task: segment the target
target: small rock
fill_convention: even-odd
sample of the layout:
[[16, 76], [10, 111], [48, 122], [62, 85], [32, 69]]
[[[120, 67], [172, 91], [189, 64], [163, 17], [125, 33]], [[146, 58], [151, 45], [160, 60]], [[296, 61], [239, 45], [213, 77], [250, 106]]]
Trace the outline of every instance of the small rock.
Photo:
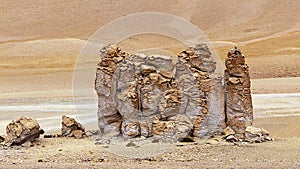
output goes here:
[[135, 143], [131, 142], [130, 141], [127, 145], [126, 143], [126, 147], [136, 147], [137, 145]]
[[122, 123], [122, 132], [124, 137], [128, 137], [132, 138], [136, 137], [140, 135], [140, 126], [138, 122], [131, 122], [127, 123]]
[[109, 148], [109, 146], [108, 145], [104, 145], [101, 147], [105, 148]]
[[195, 142], [195, 141], [192, 137], [188, 136], [181, 138], [178, 139], [179, 142]]
[[104, 158], [100, 158], [96, 161], [100, 162], [104, 162]]
[[36, 161], [38, 162], [43, 162], [43, 158], [42, 160], [41, 158]]
[[222, 134], [226, 137], [230, 135], [234, 135], [235, 134], [234, 130], [229, 127], [226, 127], [223, 131], [223, 133]]
[[0, 143], [5, 141], [5, 140], [4, 136], [0, 136]]
[[209, 144], [214, 145], [219, 143], [219, 140], [215, 139], [210, 139], [205, 143]]
[[274, 139], [268, 136], [267, 136], [264, 138], [268, 141], [274, 141]]
[[233, 142], [237, 142], [238, 140], [234, 135], [230, 135], [224, 139], [226, 139], [226, 141]]
[[176, 146], [178, 147], [182, 147], [186, 145], [187, 144], [185, 144], [181, 142], [179, 143], [177, 143]]
[[24, 143], [23, 142], [22, 146], [28, 148], [34, 145], [29, 141], [28, 141]]
[[45, 134], [44, 137], [45, 138], [53, 138], [53, 135], [49, 134]]
[[84, 132], [80, 130], [75, 130], [73, 131], [73, 135], [76, 139], [80, 139], [84, 137], [83, 136]]
[[141, 68], [141, 72], [143, 75], [147, 75], [147, 74], [156, 72], [156, 71], [155, 67], [146, 65], [142, 65]]
[[252, 126], [248, 126], [245, 131], [246, 132], [248, 132], [249, 133], [257, 136], [262, 135], [262, 130], [259, 128], [254, 127]]
[[262, 128], [261, 127], [261, 131], [263, 135], [269, 136], [269, 132]]
[[95, 144], [97, 145], [110, 144], [111, 142], [111, 140], [109, 139], [100, 139], [96, 140]]
[[83, 126], [74, 119], [63, 115], [62, 118], [62, 125], [61, 132], [62, 136], [65, 136], [78, 138], [82, 138], [85, 133], [85, 130]]
[[235, 77], [231, 77], [227, 80], [229, 80], [229, 82], [233, 83], [231, 84], [236, 84], [240, 83], [240, 79]]
[[161, 141], [157, 138], [154, 139], [150, 142], [153, 143], [157, 143]]
[[194, 50], [190, 49], [186, 49], [185, 52], [186, 53], [190, 56], [194, 55], [195, 51], [194, 53]]
[[100, 131], [101, 130], [89, 130], [85, 132], [85, 135], [89, 137], [96, 136], [101, 134]]

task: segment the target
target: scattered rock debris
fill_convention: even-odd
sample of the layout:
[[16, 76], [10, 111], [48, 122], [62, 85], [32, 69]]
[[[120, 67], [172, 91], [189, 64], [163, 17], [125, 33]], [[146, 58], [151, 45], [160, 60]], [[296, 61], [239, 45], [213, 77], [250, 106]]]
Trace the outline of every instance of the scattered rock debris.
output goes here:
[[266, 130], [259, 128], [258, 128], [251, 126], [247, 126], [245, 130], [245, 134], [242, 135], [238, 133], [239, 134], [235, 133], [230, 127], [225, 128], [223, 133], [224, 139], [229, 142], [240, 142], [255, 143], [259, 143], [267, 141], [273, 141], [274, 139], [270, 137], [268, 132]]
[[73, 118], [63, 115], [61, 125], [62, 123], [61, 133], [59, 134], [46, 134], [45, 133], [44, 138], [49, 138], [66, 137], [73, 137], [77, 139], [80, 139], [84, 137], [89, 136], [90, 136], [100, 133], [95, 130], [96, 131], [89, 131], [87, 136], [87, 134], [86, 135], [85, 129], [82, 125]]

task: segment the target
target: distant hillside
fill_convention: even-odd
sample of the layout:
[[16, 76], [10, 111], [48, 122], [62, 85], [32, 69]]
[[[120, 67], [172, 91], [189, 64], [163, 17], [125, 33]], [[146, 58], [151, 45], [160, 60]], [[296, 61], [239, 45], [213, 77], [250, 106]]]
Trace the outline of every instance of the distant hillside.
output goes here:
[[268, 36], [278, 32], [282, 32], [288, 30], [299, 29], [300, 23], [300, 1], [296, 0], [254, 0], [250, 1], [230, 0], [203, 0], [199, 1], [193, 0], [172, 0], [174, 1], [148, 0], [113, 0], [87, 0], [44, 0], [42, 1], [28, 0], [21, 2], [17, 0], [0, 0], [0, 19], [1, 23], [0, 30], [0, 37], [1, 41], [20, 39], [37, 38], [87, 38], [101, 26], [121, 16], [139, 12], [153, 11], [169, 13], [182, 17], [197, 25], [213, 40], [227, 40], [240, 41], [249, 40], [254, 38]]

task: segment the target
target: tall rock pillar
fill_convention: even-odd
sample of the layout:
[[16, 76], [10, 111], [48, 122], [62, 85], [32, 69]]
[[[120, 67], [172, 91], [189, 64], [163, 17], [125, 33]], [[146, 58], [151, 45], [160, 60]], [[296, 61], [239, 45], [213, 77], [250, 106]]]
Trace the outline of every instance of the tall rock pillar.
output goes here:
[[226, 119], [226, 125], [234, 130], [236, 134], [244, 134], [247, 127], [252, 125], [253, 117], [253, 111], [250, 84], [249, 68], [247, 64], [245, 64], [245, 57], [238, 48], [234, 47], [228, 53], [228, 57], [225, 61], [226, 68], [224, 76], [225, 76], [225, 85]]

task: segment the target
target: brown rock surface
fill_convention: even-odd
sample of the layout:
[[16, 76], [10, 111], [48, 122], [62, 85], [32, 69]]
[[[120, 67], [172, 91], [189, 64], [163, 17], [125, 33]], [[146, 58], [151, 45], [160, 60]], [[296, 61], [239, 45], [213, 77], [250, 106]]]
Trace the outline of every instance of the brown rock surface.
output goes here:
[[250, 84], [249, 68], [247, 64], [245, 64], [245, 57], [237, 47], [233, 47], [228, 53], [228, 57], [225, 61], [226, 68], [225, 73], [225, 81], [226, 103], [226, 117], [227, 121], [226, 122], [227, 126], [231, 127], [237, 134], [244, 134], [247, 127], [252, 125], [253, 117], [253, 111]]
[[117, 68], [119, 63], [124, 60], [124, 59], [128, 55], [118, 47], [114, 45], [109, 45], [101, 50], [101, 59], [98, 65], [96, 77], [95, 82], [95, 87], [98, 97], [98, 109], [99, 127], [101, 132], [106, 134], [110, 133], [110, 135], [118, 135], [120, 132], [121, 122], [122, 118], [121, 114], [117, 110], [117, 106], [115, 102], [112, 94], [115, 81], [114, 81], [112, 76]]
[[260, 142], [269, 141], [273, 141], [273, 137], [272, 139], [269, 135], [269, 132], [261, 128], [257, 128], [252, 126], [248, 126], [245, 131], [245, 135], [246, 141], [251, 142]]
[[119, 47], [112, 45], [107, 46], [101, 50], [100, 60], [97, 71], [95, 85], [98, 96], [98, 108], [99, 126], [102, 134], [111, 136], [122, 135], [125, 137], [132, 138], [141, 136], [148, 137], [155, 136], [156, 139], [161, 139], [167, 141], [179, 141], [191, 136], [201, 138], [223, 133], [224, 137], [227, 141], [236, 142], [242, 141], [251, 142], [259, 142], [272, 140], [264, 130], [252, 127], [253, 113], [252, 101], [250, 89], [250, 79], [248, 67], [245, 63], [245, 56], [235, 47], [228, 53], [228, 57], [225, 61], [226, 68], [225, 73], [225, 86], [222, 85], [222, 77], [215, 72], [217, 66], [208, 47], [204, 44], [200, 44], [182, 51], [176, 59], [169, 56], [136, 54], [130, 55], [122, 51]]
[[28, 118], [23, 116], [18, 119], [13, 121], [9, 124], [7, 125], [6, 130], [8, 144], [13, 145], [18, 145], [22, 144], [26, 142], [31, 142], [35, 140], [37, 138], [39, 138], [40, 134], [43, 134], [44, 132], [40, 127], [38, 122], [33, 118]]
[[129, 55], [118, 47], [110, 45], [102, 49], [96, 75], [95, 86], [98, 96], [98, 107], [99, 127], [102, 133], [106, 135], [117, 135], [121, 134], [125, 137], [130, 137], [159, 135], [165, 137], [169, 137], [176, 141], [181, 138], [189, 136], [203, 137], [222, 131], [225, 125], [225, 121], [223, 99], [224, 101], [221, 80], [214, 73], [216, 65], [208, 48], [205, 44], [199, 44], [180, 53], [176, 59], [168, 56], [154, 55], [147, 56], [142, 54]]
[[79, 138], [83, 138], [83, 137], [85, 134], [85, 128], [78, 122], [74, 119], [63, 115], [62, 118], [62, 125], [61, 132], [62, 136], [72, 137]]

